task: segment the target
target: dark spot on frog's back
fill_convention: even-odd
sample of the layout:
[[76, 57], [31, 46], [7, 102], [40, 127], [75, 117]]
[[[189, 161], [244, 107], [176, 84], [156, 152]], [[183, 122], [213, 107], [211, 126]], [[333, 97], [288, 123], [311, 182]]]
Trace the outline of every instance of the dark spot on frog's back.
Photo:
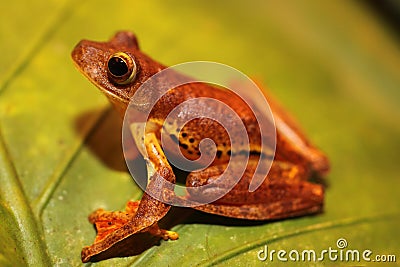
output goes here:
[[188, 149], [188, 145], [184, 143], [180, 142], [179, 143], [179, 147], [180, 145], [183, 149], [187, 150]]

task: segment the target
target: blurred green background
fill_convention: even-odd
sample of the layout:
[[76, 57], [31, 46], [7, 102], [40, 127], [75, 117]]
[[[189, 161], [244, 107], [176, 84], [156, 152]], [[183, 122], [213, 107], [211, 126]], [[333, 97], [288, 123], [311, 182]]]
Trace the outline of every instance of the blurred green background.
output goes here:
[[[254, 224], [175, 209], [169, 219], [175, 231], [179, 232], [180, 240], [158, 243], [136, 256], [115, 258], [88, 265], [99, 266], [185, 266], [236, 265], [240, 266], [275, 265], [294, 265], [303, 266], [305, 262], [283, 263], [276, 260], [262, 262], [257, 259], [257, 252], [266, 245], [271, 249], [321, 250], [336, 247], [336, 239], [346, 238], [349, 249], [372, 250], [374, 254], [395, 254], [400, 262], [399, 152], [400, 148], [400, 47], [396, 16], [399, 6], [394, 0], [387, 13], [377, 12], [381, 4], [371, 4], [361, 1], [210, 1], [72, 1], [68, 0], [28, 1], [19, 0], [2, 2], [0, 15], [1, 52], [0, 69], [0, 266], [79, 266], [81, 248], [92, 243], [95, 233], [86, 216], [96, 208], [122, 209], [128, 199], [140, 199], [141, 192], [126, 171], [121, 149], [119, 117], [109, 106], [105, 97], [74, 68], [69, 54], [80, 39], [105, 41], [118, 30], [127, 29], [137, 34], [142, 50], [157, 60], [167, 65], [196, 60], [216, 61], [230, 65], [263, 82], [283, 105], [296, 117], [312, 141], [328, 154], [332, 164], [332, 170], [328, 177], [325, 211], [322, 215]], [[364, 265], [369, 263], [335, 262], [327, 260], [306, 265]], [[397, 263], [381, 263], [389, 267]]]

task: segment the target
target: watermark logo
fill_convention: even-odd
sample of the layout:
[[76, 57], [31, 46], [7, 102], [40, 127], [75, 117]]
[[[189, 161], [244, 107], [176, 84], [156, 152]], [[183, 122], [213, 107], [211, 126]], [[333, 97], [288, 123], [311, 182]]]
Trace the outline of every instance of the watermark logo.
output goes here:
[[343, 238], [339, 238], [336, 243], [336, 244], [339, 249], [343, 249], [347, 247], [348, 243], [347, 245], [347, 240]]
[[339, 238], [336, 243], [336, 247], [331, 247], [318, 251], [311, 249], [300, 250], [293, 249], [289, 250], [278, 250], [270, 249], [267, 244], [261, 249], [257, 251], [257, 258], [261, 261], [271, 261], [289, 262], [287, 261], [296, 262], [321, 262], [325, 261], [340, 262], [396, 262], [396, 255], [392, 254], [374, 254], [372, 250], [368, 249], [363, 250], [353, 249], [349, 249], [347, 240], [344, 238]]
[[[147, 173], [127, 159], [128, 169], [138, 185], [150, 195], [158, 200], [171, 205], [189, 207], [210, 203], [222, 197], [227, 193], [237, 184], [244, 173], [248, 164], [251, 151], [248, 132], [254, 130], [260, 134], [260, 156], [248, 188], [250, 192], [254, 191], [262, 184], [268, 173], [274, 156], [276, 144], [276, 130], [271, 110], [262, 92], [251, 79], [239, 71], [229, 66], [218, 63], [201, 61], [184, 63], [167, 68], [157, 73], [145, 81], [136, 91], [130, 102], [124, 118], [123, 131], [123, 145], [124, 151], [128, 151], [134, 140], [140, 152], [147, 161]], [[156, 137], [160, 140], [161, 148], [166, 155], [170, 164], [176, 168], [186, 172], [201, 171], [209, 167], [218, 155], [217, 144], [210, 138], [205, 138], [198, 143], [199, 158], [195, 160], [190, 160], [181, 153], [182, 144], [178, 140], [181, 131], [186, 125], [195, 120], [205, 120], [217, 122], [229, 136], [230, 152], [230, 158], [224, 171], [218, 178], [206, 184], [192, 187], [172, 183], [162, 177], [151, 162], [150, 154], [144, 144], [150, 130], [156, 128], [155, 132], [160, 131], [161, 135]], [[237, 96], [241, 99], [240, 105], [245, 105], [252, 111], [256, 122], [250, 126], [245, 124], [242, 114], [238, 114], [238, 106], [236, 102], [236, 110], [230, 106], [232, 96]], [[196, 87], [197, 83], [210, 84], [231, 92], [225, 97], [213, 97], [212, 92], [203, 95], [200, 87]], [[155, 182], [158, 186], [157, 190], [147, 190], [148, 178]], [[166, 197], [161, 191], [166, 188], [172, 189], [175, 193]], [[185, 100], [185, 90], [199, 90]], [[206, 132], [210, 129], [203, 129], [199, 126], [196, 130]]]

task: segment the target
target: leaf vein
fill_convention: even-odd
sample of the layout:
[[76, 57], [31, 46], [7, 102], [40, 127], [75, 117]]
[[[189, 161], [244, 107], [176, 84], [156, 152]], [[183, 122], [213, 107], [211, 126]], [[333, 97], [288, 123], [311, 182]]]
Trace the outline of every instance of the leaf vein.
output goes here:
[[41, 230], [42, 229], [37, 223], [34, 218], [32, 209], [22, 188], [22, 185], [14, 166], [10, 158], [2, 133], [0, 131], [0, 181], [1, 185], [0, 190], [0, 198], [7, 207], [16, 223], [17, 227], [18, 235], [20, 239], [20, 247], [22, 251], [24, 261], [29, 265], [38, 266], [50, 266], [50, 259], [45, 245], [43, 241], [43, 234]]

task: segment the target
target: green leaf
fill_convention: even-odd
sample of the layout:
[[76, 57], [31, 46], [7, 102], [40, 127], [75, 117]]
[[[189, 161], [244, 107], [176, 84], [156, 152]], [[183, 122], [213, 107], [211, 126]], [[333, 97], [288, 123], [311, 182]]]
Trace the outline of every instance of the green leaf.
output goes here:
[[[320, 215], [270, 222], [253, 223], [227, 219], [195, 212], [187, 219], [177, 208], [169, 219], [176, 220], [172, 229], [179, 232], [180, 240], [161, 242], [138, 255], [110, 259], [92, 264], [97, 266], [174, 265], [281, 265], [277, 259], [260, 262], [256, 255], [262, 248], [292, 250], [337, 248], [336, 242], [340, 237], [347, 240], [349, 249], [371, 250], [374, 254], [394, 254], [399, 258], [400, 230], [399, 172], [400, 130], [399, 119], [400, 55], [398, 36], [366, 6], [360, 2], [341, 1], [337, 2], [293, 1], [289, 4], [282, 1], [119, 1], [117, 5], [107, 1], [50, 0], [45, 2], [9, 1], [3, 3], [0, 13], [1, 54], [0, 69], [0, 266], [81, 265], [80, 252], [83, 246], [92, 244], [96, 232], [87, 220], [87, 214], [100, 207], [112, 210], [122, 209], [127, 199], [140, 199], [141, 192], [127, 172], [122, 158], [120, 133], [121, 121], [109, 106], [105, 97], [74, 68], [69, 53], [80, 39], [106, 40], [118, 30], [129, 29], [137, 34], [142, 50], [161, 62], [170, 65], [191, 60], [209, 60], [228, 64], [264, 82], [282, 103], [299, 121], [312, 140], [328, 153], [333, 168], [328, 177], [325, 211]], [[327, 260], [310, 265], [353, 264]], [[301, 267], [305, 262], [294, 262]]]

